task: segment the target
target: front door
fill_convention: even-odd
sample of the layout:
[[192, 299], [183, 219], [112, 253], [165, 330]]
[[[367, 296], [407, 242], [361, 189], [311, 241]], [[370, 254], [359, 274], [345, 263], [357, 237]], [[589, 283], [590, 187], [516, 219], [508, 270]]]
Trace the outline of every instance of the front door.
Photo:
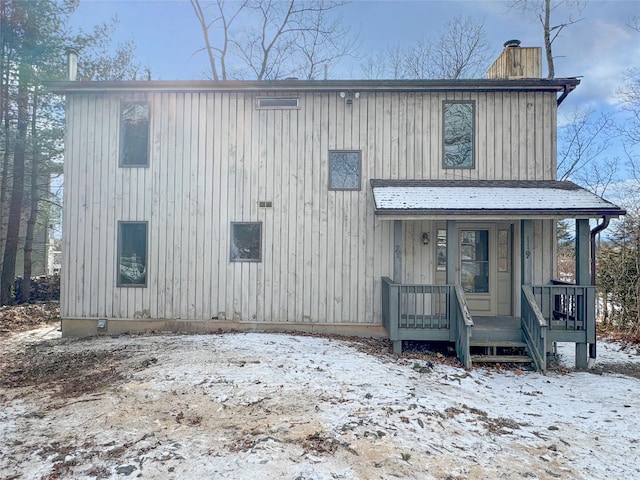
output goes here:
[[495, 236], [493, 227], [481, 226], [461, 226], [458, 231], [459, 245], [458, 255], [459, 259], [458, 269], [459, 273], [459, 281], [466, 296], [471, 315], [496, 315], [497, 313], [495, 262]]
[[[513, 224], [509, 223], [495, 222], [468, 223], [458, 222], [458, 242], [457, 249], [458, 259], [456, 271], [457, 282], [463, 287], [471, 315], [479, 316], [509, 316], [513, 315], [512, 252]], [[436, 239], [436, 284], [446, 284], [446, 261], [447, 242], [445, 224], [438, 224]]]

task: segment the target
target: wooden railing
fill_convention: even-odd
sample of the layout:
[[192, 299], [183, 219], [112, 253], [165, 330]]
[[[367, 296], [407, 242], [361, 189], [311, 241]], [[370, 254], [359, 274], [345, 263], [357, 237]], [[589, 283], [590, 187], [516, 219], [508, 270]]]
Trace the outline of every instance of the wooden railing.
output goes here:
[[[551, 285], [537, 286], [531, 286], [533, 296], [549, 326], [549, 330], [580, 331], [593, 332], [595, 342], [595, 287], [575, 285], [557, 281], [553, 281]], [[591, 338], [586, 341], [591, 342]]]
[[383, 323], [390, 335], [391, 340], [396, 340], [398, 329], [450, 329], [450, 318], [449, 309], [452, 286], [442, 285], [395, 284], [389, 277], [382, 277], [382, 309]]
[[399, 285], [393, 283], [391, 279], [387, 277], [382, 277], [382, 316], [383, 324], [389, 335], [389, 339], [393, 341], [399, 339], [398, 332], [399, 317], [398, 310], [398, 289]]
[[521, 323], [523, 332], [528, 348], [530, 354], [538, 369], [544, 371], [546, 370], [546, 344], [548, 324], [537, 303], [533, 291], [534, 287], [527, 285], [522, 285], [521, 307]]
[[447, 339], [455, 342], [458, 356], [465, 368], [471, 368], [470, 344], [471, 332], [474, 324], [468, 308], [464, 292], [460, 286], [446, 285], [418, 285], [396, 284], [388, 277], [382, 277], [382, 312], [383, 324], [389, 334], [390, 340], [395, 341], [402, 339], [401, 332], [410, 330], [431, 331], [435, 330], [444, 331]]
[[449, 328], [448, 302], [450, 291], [450, 287], [441, 285], [425, 285], [403, 284], [398, 286], [399, 300], [399, 328], [421, 328], [434, 329]]
[[452, 322], [455, 322], [456, 332], [456, 349], [458, 357], [463, 365], [465, 369], [470, 369], [472, 365], [470, 350], [470, 341], [472, 330], [474, 324], [470, 314], [462, 286], [456, 285], [454, 289], [455, 293], [452, 297], [451, 305], [452, 317]]

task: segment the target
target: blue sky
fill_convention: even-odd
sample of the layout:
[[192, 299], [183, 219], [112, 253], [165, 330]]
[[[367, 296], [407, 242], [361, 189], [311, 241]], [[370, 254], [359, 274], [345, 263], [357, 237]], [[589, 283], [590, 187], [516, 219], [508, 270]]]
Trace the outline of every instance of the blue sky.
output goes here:
[[[522, 46], [542, 46], [542, 31], [539, 23], [530, 16], [526, 17], [520, 12], [509, 10], [504, 1], [372, 1], [356, 0], [342, 8], [343, 21], [359, 33], [362, 42], [361, 57], [394, 44], [409, 45], [422, 36], [428, 38], [436, 36], [446, 23], [457, 15], [471, 16], [483, 22], [490, 42], [495, 48], [495, 57], [500, 53], [504, 40], [515, 38], [522, 40]], [[207, 60], [204, 53], [197, 53], [203, 43], [199, 26], [188, 0], [82, 0], [73, 18], [73, 24], [88, 27], [117, 15], [120, 21], [116, 38], [133, 38], [137, 44], [137, 53], [142, 62], [150, 66], [154, 79], [202, 79], [207, 68]], [[586, 102], [596, 104], [612, 102], [616, 88], [622, 83], [624, 73], [629, 66], [640, 65], [640, 34], [625, 26], [631, 17], [640, 15], [640, 1], [611, 0], [607, 1], [589, 1], [580, 15], [582, 21], [567, 28], [553, 46], [556, 58], [556, 76], [582, 76], [582, 86], [567, 99], [568, 104]], [[361, 76], [358, 59], [348, 59], [341, 67], [339, 76], [354, 78]]]

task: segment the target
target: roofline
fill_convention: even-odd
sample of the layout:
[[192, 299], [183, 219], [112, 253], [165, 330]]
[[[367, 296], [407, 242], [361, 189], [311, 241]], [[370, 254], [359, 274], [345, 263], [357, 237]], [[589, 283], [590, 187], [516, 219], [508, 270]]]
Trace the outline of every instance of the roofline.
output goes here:
[[563, 78], [545, 79], [534, 78], [530, 79], [476, 79], [454, 80], [298, 80], [294, 79], [267, 81], [248, 81], [232, 80], [228, 81], [188, 80], [165, 81], [161, 80], [141, 81], [52, 81], [43, 83], [51, 92], [67, 94], [72, 93], [116, 93], [150, 91], [184, 92], [205, 91], [257, 92], [266, 91], [289, 91], [293, 92], [318, 91], [355, 90], [359, 92], [393, 91], [398, 92], [444, 91], [497, 91], [522, 90], [564, 92], [575, 88], [581, 81], [577, 78]]
[[383, 217], [405, 218], [414, 216], [423, 218], [428, 217], [433, 218], [445, 216], [448, 218], [460, 217], [471, 218], [481, 217], [486, 218], [504, 217], [521, 219], [550, 218], [555, 218], [559, 219], [568, 218], [599, 218], [605, 216], [616, 218], [626, 214], [625, 210], [617, 208], [605, 209], [575, 209], [570, 208], [566, 209], [375, 209], [376, 216]]
[[370, 179], [370, 184], [373, 188], [390, 187], [407, 187], [413, 188], [420, 187], [427, 188], [442, 187], [455, 188], [459, 187], [485, 188], [494, 188], [498, 187], [509, 188], [551, 188], [567, 190], [580, 190], [584, 189], [571, 181], [563, 180], [483, 180], [438, 179], [434, 180], [422, 179]]

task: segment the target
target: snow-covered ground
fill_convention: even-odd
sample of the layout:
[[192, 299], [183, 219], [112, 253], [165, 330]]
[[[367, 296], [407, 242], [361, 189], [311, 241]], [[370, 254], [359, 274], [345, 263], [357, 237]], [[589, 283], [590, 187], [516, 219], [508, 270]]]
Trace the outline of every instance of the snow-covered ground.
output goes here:
[[[0, 479], [26, 478], [271, 479], [523, 479], [640, 479], [640, 379], [601, 370], [598, 374], [562, 368], [544, 375], [537, 372], [475, 368], [470, 372], [442, 363], [387, 354], [348, 341], [319, 337], [253, 333], [181, 336], [177, 335], [104, 337], [88, 340], [49, 339], [53, 332], [41, 331], [5, 339], [3, 355], [28, 354], [45, 358], [73, 358], [75, 354], [91, 352], [105, 364], [92, 366], [94, 378], [118, 371], [122, 377], [109, 386], [70, 397], [57, 395], [56, 389], [25, 386], [0, 389]], [[601, 342], [598, 350], [602, 364], [640, 364], [638, 350]], [[572, 348], [561, 344], [558, 357], [562, 365], [572, 366]]]

